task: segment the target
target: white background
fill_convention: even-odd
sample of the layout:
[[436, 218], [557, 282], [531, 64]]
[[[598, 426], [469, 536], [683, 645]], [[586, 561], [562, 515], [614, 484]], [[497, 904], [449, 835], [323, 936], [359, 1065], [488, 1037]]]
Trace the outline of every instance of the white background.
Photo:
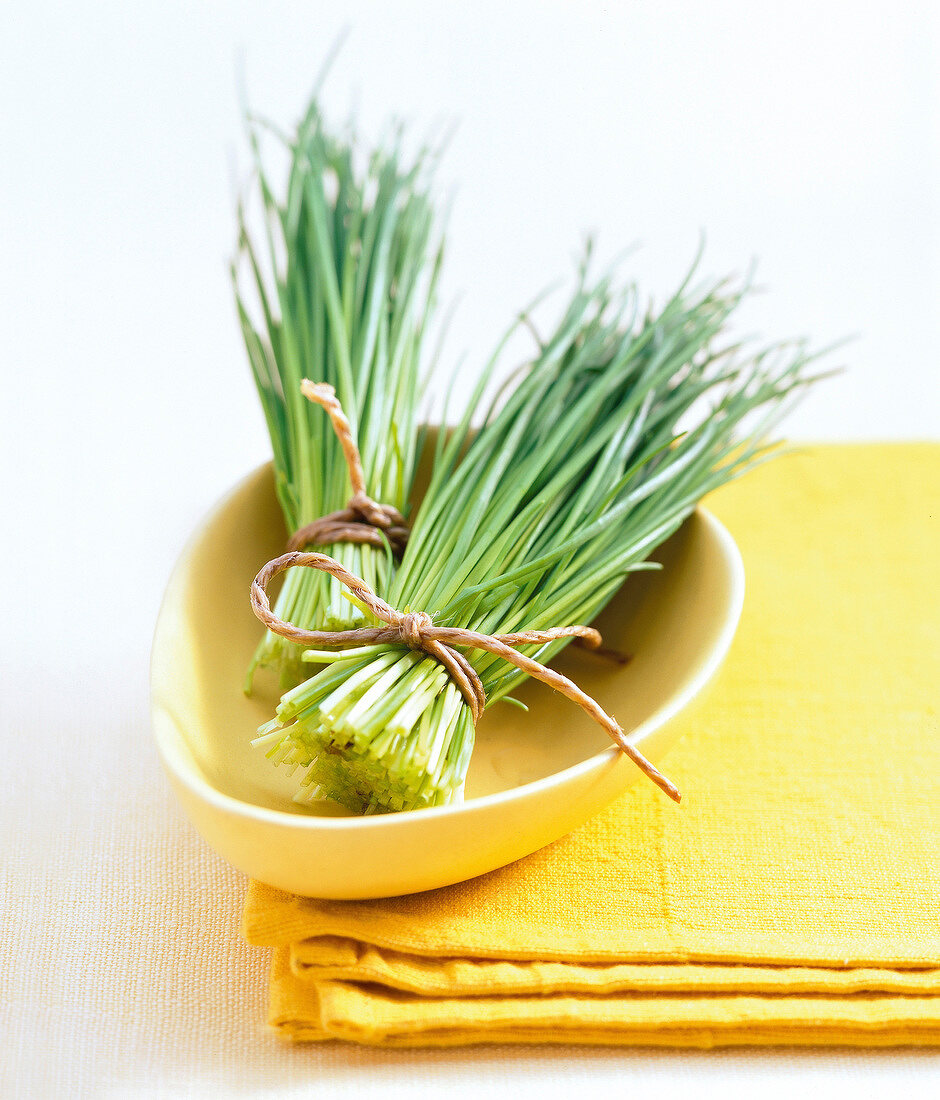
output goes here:
[[458, 1096], [571, 1094], [579, 1082], [644, 1095], [681, 1085], [687, 1095], [782, 1095], [800, 1087], [867, 1097], [910, 1088], [922, 1095], [938, 1065], [932, 1053], [664, 1053], [582, 1050], [379, 1053], [337, 1048], [286, 1050], [263, 1031], [264, 961], [236, 935], [242, 880], [207, 852], [173, 805], [148, 738], [146, 661], [161, 588], [186, 535], [213, 500], [269, 451], [236, 327], [226, 266], [233, 249], [233, 200], [247, 164], [237, 103], [240, 71], [252, 106], [286, 126], [296, 119], [322, 60], [345, 26], [351, 31], [326, 85], [325, 106], [338, 121], [354, 106], [367, 135], [394, 111], [421, 133], [457, 121], [441, 172], [441, 194], [454, 194], [443, 299], [461, 299], [447, 348], [469, 380], [514, 312], [546, 284], [567, 274], [586, 230], [596, 232], [602, 257], [641, 241], [626, 269], [660, 298], [683, 274], [705, 230], [707, 272], [741, 271], [756, 256], [764, 292], [742, 311], [739, 334], [811, 335], [818, 344], [856, 335], [834, 360], [849, 368], [806, 400], [787, 425], [791, 438], [935, 438], [940, 417], [936, 347], [940, 221], [940, 33], [933, 3], [387, 3], [5, 3], [0, 11], [0, 306], [4, 473], [2, 746], [7, 782], [0, 817], [8, 884], [0, 902], [4, 1095], [404, 1095], [434, 1087]]

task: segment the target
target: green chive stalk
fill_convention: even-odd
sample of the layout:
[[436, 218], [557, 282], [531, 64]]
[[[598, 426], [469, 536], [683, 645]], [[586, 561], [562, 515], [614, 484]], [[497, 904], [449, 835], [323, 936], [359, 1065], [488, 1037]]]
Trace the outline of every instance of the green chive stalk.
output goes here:
[[[687, 281], [658, 314], [642, 313], [636, 288], [615, 291], [608, 278], [590, 287], [585, 270], [561, 323], [509, 394], [492, 404], [474, 438], [470, 428], [473, 405], [450, 435], [438, 438], [432, 482], [417, 513], [405, 555], [385, 597], [394, 608], [427, 611], [438, 624], [496, 633], [590, 622], [633, 571], [650, 567], [649, 554], [679, 527], [705, 494], [747, 469], [765, 454], [767, 429], [786, 398], [808, 382], [809, 356], [802, 345], [779, 346], [752, 354], [720, 343], [726, 323], [745, 292], [721, 283], [693, 291]], [[257, 741], [274, 761], [301, 773], [297, 801], [331, 798], [360, 813], [396, 811], [446, 804], [460, 798], [474, 742], [474, 727], [469, 707], [440, 664], [423, 654], [395, 644], [352, 648], [341, 652], [307, 651], [304, 659], [327, 666], [283, 696], [275, 719], [260, 729]], [[489, 707], [507, 695], [525, 675], [488, 651], [463, 650], [483, 682]], [[544, 664], [567, 643], [563, 640], [521, 649]]]
[[[254, 157], [262, 230], [252, 235], [245, 207], [238, 207], [239, 247], [232, 274], [242, 333], [272, 443], [276, 490], [289, 533], [347, 505], [352, 491], [341, 449], [326, 413], [303, 398], [299, 383], [305, 378], [334, 385], [361, 452], [368, 496], [405, 512], [414, 474], [418, 435], [416, 412], [422, 347], [433, 309], [443, 250], [427, 188], [430, 156], [426, 150], [409, 162], [402, 153], [399, 135], [389, 148], [378, 148], [362, 166], [354, 137], [330, 134], [314, 99], [292, 138], [281, 138], [289, 158], [286, 194], [277, 199], [262, 163], [259, 124], [249, 123], [249, 138]], [[343, 598], [339, 586], [327, 575], [294, 569], [287, 573], [276, 606], [279, 617], [311, 629], [345, 629], [364, 624], [363, 611]], [[266, 631], [253, 658], [245, 686], [249, 692], [256, 668], [267, 665], [279, 670], [282, 689], [310, 675], [295, 644]], [[324, 548], [380, 592], [387, 591], [394, 566], [391, 552], [364, 545], [339, 544]]]

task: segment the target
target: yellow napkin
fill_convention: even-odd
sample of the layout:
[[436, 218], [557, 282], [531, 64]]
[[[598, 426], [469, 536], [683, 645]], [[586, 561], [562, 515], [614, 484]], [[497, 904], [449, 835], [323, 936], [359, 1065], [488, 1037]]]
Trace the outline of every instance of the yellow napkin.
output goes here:
[[744, 555], [748, 587], [745, 611], [731, 654], [695, 726], [668, 758], [668, 772], [685, 794], [678, 808], [644, 782], [580, 830], [523, 860], [467, 883], [418, 895], [357, 903], [304, 899], [252, 882], [245, 907], [244, 932], [251, 943], [275, 946], [269, 1023], [294, 1039], [339, 1038], [392, 1047], [488, 1042], [571, 1042], [684, 1046], [763, 1044], [887, 1045], [940, 1043], [940, 743], [936, 734], [940, 662], [940, 446], [932, 444], [821, 445], [784, 455], [716, 493], [707, 503], [732, 531]]

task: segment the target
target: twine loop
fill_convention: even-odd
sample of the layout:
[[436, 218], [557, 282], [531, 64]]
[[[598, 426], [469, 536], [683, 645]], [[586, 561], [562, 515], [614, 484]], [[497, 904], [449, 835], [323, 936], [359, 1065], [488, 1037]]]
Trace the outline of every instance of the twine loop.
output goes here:
[[[474, 723], [479, 722], [486, 700], [482, 682], [467, 657], [454, 647], [467, 647], [491, 652], [575, 702], [608, 732], [615, 744], [666, 794], [678, 803], [681, 797], [676, 787], [628, 741], [620, 725], [572, 680], [519, 651], [522, 645], [542, 645], [561, 638], [578, 638], [591, 648], [599, 648], [602, 636], [593, 628], [580, 625], [489, 635], [462, 628], [438, 626], [425, 611], [399, 611], [385, 602], [362, 580], [329, 555], [311, 552], [290, 551], [267, 563], [252, 581], [250, 597], [253, 613], [269, 630], [296, 643], [309, 646], [335, 646], [400, 643], [430, 655], [442, 664], [470, 707]], [[346, 587], [384, 626], [334, 631], [303, 630], [279, 619], [271, 609], [266, 587], [275, 576], [291, 567], [308, 567], [325, 571]]]

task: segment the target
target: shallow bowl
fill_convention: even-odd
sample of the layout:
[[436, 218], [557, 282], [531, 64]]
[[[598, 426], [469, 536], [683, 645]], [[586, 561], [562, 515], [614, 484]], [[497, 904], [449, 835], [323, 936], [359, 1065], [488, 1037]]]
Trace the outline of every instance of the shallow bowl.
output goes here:
[[[268, 684], [246, 698], [240, 688], [260, 631], [247, 603], [250, 580], [265, 561], [281, 552], [286, 538], [269, 465], [252, 473], [223, 499], [191, 538], [172, 575], [156, 625], [151, 672], [153, 725], [158, 749], [174, 789], [195, 826], [214, 850], [242, 872], [271, 885], [307, 896], [350, 899], [400, 895], [462, 881], [514, 861], [568, 833], [638, 781], [648, 782], [578, 707], [535, 681], [513, 692], [530, 710], [495, 704], [482, 718], [462, 804], [372, 817], [340, 816], [340, 810], [302, 808], [290, 800], [296, 783], [249, 744], [258, 726], [272, 716], [278, 693]], [[615, 716], [640, 750], [658, 765], [673, 740], [691, 724], [689, 706], [715, 674], [730, 645], [743, 604], [743, 564], [731, 536], [711, 514], [700, 508], [656, 554], [664, 569], [633, 574], [597, 621], [606, 645], [632, 656], [623, 666], [571, 646], [553, 662]]]

